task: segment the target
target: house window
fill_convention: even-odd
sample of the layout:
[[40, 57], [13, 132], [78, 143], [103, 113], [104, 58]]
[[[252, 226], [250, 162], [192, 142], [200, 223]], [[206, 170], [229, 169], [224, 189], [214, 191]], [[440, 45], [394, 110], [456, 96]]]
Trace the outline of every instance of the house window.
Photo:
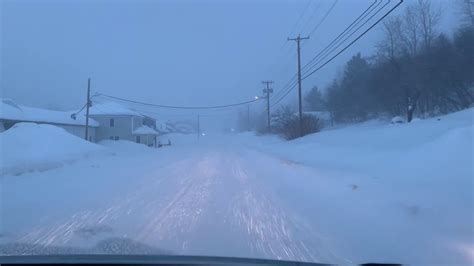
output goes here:
[[110, 121], [110, 127], [114, 127], [115, 125], [115, 123], [114, 118], [111, 118]]
[[139, 143], [140, 143], [140, 139], [141, 141], [140, 136], [136, 136], [136, 142]]

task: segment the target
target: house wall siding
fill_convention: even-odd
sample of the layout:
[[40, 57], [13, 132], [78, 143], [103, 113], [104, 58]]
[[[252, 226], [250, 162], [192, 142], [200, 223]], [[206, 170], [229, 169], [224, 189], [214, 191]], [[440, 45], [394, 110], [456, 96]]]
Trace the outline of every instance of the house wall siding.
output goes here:
[[[133, 130], [134, 130], [142, 126], [144, 120], [142, 117], [129, 115], [92, 115], [91, 117], [100, 124], [96, 131], [96, 141], [107, 140], [113, 137], [118, 136], [120, 140], [126, 140], [134, 142], [137, 142], [137, 135], [133, 134]], [[155, 146], [155, 137], [152, 135], [140, 135], [140, 143], [149, 146]], [[110, 119], [114, 119], [114, 127], [110, 127]]]
[[[64, 129], [68, 132], [83, 139], [85, 138], [85, 126], [65, 125], [55, 125]], [[88, 133], [89, 137], [89, 141], [94, 142], [96, 142], [96, 128], [94, 127], [89, 127]]]
[[[97, 128], [96, 135], [96, 140], [98, 141], [110, 139], [110, 138], [118, 135], [119, 139], [134, 141], [136, 140], [132, 134], [132, 116], [107, 115], [95, 115], [91, 117], [101, 125]], [[110, 119], [114, 119], [114, 125], [112, 128], [110, 125]]]

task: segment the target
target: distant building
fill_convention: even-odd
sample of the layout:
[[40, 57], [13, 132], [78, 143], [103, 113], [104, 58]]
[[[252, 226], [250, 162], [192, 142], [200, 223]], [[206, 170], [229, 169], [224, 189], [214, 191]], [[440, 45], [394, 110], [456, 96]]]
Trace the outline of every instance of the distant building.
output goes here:
[[[89, 121], [89, 141], [96, 142], [107, 139], [114, 140], [126, 140], [151, 146], [157, 147], [157, 138], [159, 134], [156, 127], [156, 121], [155, 119], [115, 103], [94, 103], [89, 112], [90, 116]], [[85, 126], [86, 122], [85, 113], [85, 109], [76, 115], [74, 120], [71, 115], [75, 112], [56, 111], [19, 105], [9, 99], [0, 99], [0, 132], [7, 130], [17, 123], [22, 122], [28, 122], [42, 124], [51, 124], [63, 128], [68, 132], [81, 138], [85, 138]]]
[[96, 130], [96, 139], [97, 141], [109, 139], [112, 140], [127, 140], [151, 146], [157, 147], [157, 138], [159, 133], [156, 129], [156, 120], [153, 118], [115, 103], [109, 102], [111, 103], [94, 103], [89, 112], [91, 118], [99, 123], [100, 125]]
[[[63, 128], [68, 132], [81, 138], [85, 138], [85, 117], [79, 115], [76, 119], [72, 119], [71, 112], [49, 110], [45, 109], [24, 106], [16, 104], [13, 100], [7, 99], [0, 99], [0, 132], [2, 132], [21, 122], [27, 122], [41, 124], [51, 124]], [[89, 123], [89, 141], [94, 142], [96, 141], [96, 131], [99, 126], [98, 122], [90, 118]]]

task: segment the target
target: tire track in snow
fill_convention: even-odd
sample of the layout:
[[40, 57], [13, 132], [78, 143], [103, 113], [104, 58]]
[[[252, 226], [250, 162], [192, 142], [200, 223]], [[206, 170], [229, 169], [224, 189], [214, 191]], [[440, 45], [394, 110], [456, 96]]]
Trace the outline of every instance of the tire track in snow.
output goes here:
[[153, 208], [151, 205], [150, 214], [150, 218], [148, 223], [139, 235], [138, 239], [147, 243], [163, 243], [167, 248], [172, 247], [171, 249], [176, 252], [181, 253], [187, 250], [190, 240], [193, 239], [193, 234], [197, 228], [201, 219], [208, 208], [214, 185], [216, 182], [217, 166], [217, 155], [211, 154], [203, 158], [193, 162], [192, 166], [186, 165], [175, 175], [183, 177], [174, 195], [168, 202], [164, 208]]
[[246, 172], [241, 160], [237, 159], [232, 166], [232, 170], [233, 176], [242, 184], [242, 190], [234, 200], [230, 207], [232, 220], [247, 236], [247, 244], [251, 249], [252, 253], [262, 255], [268, 258], [303, 261], [320, 262], [336, 261], [336, 256], [322, 245], [318, 243], [320, 239], [313, 230], [295, 218], [296, 216], [284, 209], [265, 191], [259, 189]]
[[47, 219], [45, 223], [40, 224], [23, 235], [18, 236], [12, 241], [23, 243], [37, 244], [47, 246], [84, 245], [90, 245], [92, 240], [98, 240], [91, 238], [82, 238], [76, 233], [83, 228], [98, 228], [107, 226], [113, 229], [112, 235], [122, 237], [131, 237], [135, 240], [139, 241], [144, 239], [147, 234], [142, 234], [141, 239], [136, 236], [144, 232], [137, 229], [145, 227], [153, 215], [153, 208], [159, 209], [167, 203], [163, 196], [159, 196], [160, 192], [164, 192], [162, 187], [165, 183], [171, 191], [167, 191], [168, 194], [175, 195], [173, 191], [190, 181], [190, 176], [181, 177], [181, 175], [174, 173], [176, 169], [187, 169], [192, 160], [186, 159], [168, 166], [170, 175], [160, 176], [160, 172], [167, 169], [160, 169], [156, 172], [144, 177], [140, 182], [137, 188], [121, 198], [105, 204], [100, 205], [93, 209], [78, 210], [71, 215], [53, 223]]

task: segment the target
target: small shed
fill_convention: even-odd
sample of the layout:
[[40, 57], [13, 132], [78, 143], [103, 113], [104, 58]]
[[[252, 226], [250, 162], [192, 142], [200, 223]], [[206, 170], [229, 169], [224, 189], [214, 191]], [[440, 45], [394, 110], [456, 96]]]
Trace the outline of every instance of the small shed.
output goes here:
[[133, 130], [132, 133], [135, 137], [136, 142], [144, 144], [148, 146], [155, 146], [157, 143], [157, 137], [159, 133], [154, 129], [148, 126], [144, 125], [141, 126]]

